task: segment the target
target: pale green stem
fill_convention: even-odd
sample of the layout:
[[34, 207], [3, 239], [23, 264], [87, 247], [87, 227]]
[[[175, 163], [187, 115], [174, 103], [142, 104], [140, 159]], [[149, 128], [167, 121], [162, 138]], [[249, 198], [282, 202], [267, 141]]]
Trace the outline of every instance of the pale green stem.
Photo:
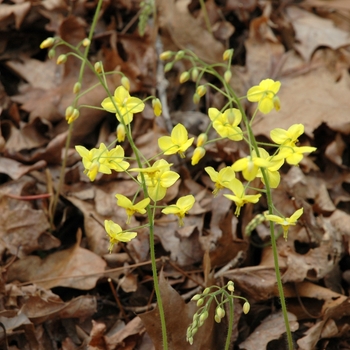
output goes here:
[[231, 341], [232, 331], [233, 327], [234, 315], [234, 302], [233, 298], [229, 297], [228, 299], [229, 307], [229, 320], [227, 338], [226, 336], [225, 350], [229, 350], [230, 345]]

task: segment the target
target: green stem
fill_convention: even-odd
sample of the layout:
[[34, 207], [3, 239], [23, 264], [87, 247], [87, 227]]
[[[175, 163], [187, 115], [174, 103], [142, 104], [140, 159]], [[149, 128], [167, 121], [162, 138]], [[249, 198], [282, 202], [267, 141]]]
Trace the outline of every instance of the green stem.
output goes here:
[[229, 320], [227, 338], [226, 336], [225, 350], [229, 350], [230, 345], [233, 326], [234, 316], [234, 301], [232, 297], [228, 298], [229, 306]]

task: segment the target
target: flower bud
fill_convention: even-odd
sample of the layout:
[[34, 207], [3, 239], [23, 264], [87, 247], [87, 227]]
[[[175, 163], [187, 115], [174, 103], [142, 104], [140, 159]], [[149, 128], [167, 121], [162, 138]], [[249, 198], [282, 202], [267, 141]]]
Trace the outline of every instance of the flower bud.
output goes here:
[[207, 91], [206, 87], [203, 85], [199, 85], [196, 90], [196, 94], [197, 94], [201, 97], [205, 95]]
[[185, 53], [183, 50], [181, 50], [177, 52], [175, 56], [175, 61], [176, 61], [180, 60], [184, 57]]
[[250, 305], [248, 301], [246, 301], [243, 306], [243, 310], [244, 314], [247, 314], [250, 310]]
[[223, 308], [220, 306], [218, 306], [216, 310], [216, 314], [219, 318], [220, 316], [220, 319], [224, 317], [225, 316], [225, 312]]
[[203, 158], [206, 152], [204, 148], [202, 147], [197, 147], [194, 151], [191, 160], [191, 165], [196, 165], [199, 161], [199, 160]]
[[130, 91], [130, 83], [129, 79], [125, 76], [124, 75], [121, 79], [121, 83], [124, 88], [128, 91]]
[[125, 140], [126, 132], [125, 128], [123, 124], [118, 124], [116, 132], [118, 142], [120, 143], [124, 141]]
[[173, 53], [172, 51], [164, 51], [166, 52], [162, 52], [159, 57], [160, 59], [160, 60], [164, 61], [170, 59], [172, 57]]
[[197, 141], [197, 147], [203, 146], [206, 142], [208, 138], [207, 135], [208, 134], [202, 133], [198, 136]]
[[161, 115], [162, 111], [162, 106], [160, 100], [157, 98], [156, 98], [152, 100], [152, 105], [154, 112], [155, 116], [157, 116], [157, 117]]
[[215, 314], [214, 319], [217, 323], [220, 323], [221, 322], [221, 318], [217, 315], [216, 316]]
[[57, 62], [56, 62], [58, 65], [63, 64], [67, 61], [67, 55], [63, 54], [62, 53], [59, 57], [58, 55]]
[[193, 100], [194, 104], [198, 104], [200, 100], [200, 96], [196, 93], [193, 95]]
[[227, 49], [223, 54], [223, 59], [224, 61], [228, 60], [232, 57], [233, 53], [233, 49]]
[[68, 119], [67, 123], [70, 124], [75, 121], [79, 117], [80, 113], [78, 109], [74, 109], [71, 115]]
[[86, 38], [82, 41], [82, 45], [85, 47], [88, 47], [86, 46], [90, 45], [91, 42], [90, 39]]
[[202, 296], [201, 294], [195, 294], [191, 299], [191, 301], [195, 301], [199, 300]]
[[66, 108], [65, 115], [66, 120], [67, 120], [72, 116], [74, 109], [74, 107], [72, 106], [70, 106]]
[[80, 82], [76, 82], [74, 85], [73, 89], [73, 93], [76, 94], [80, 92], [81, 90], [81, 84]]
[[180, 75], [179, 81], [181, 84], [184, 83], [189, 80], [190, 76], [189, 72], [186, 71], [184, 72]]
[[40, 48], [43, 49], [48, 48], [52, 46], [53, 46], [54, 42], [55, 42], [55, 38], [51, 37], [49, 37], [43, 41], [40, 45]]
[[170, 71], [173, 67], [173, 62], [170, 62], [166, 64], [164, 68], [164, 72], [166, 72]]
[[232, 74], [230, 70], [227, 70], [224, 74], [224, 79], [226, 83], [229, 83], [232, 77]]
[[227, 289], [231, 292], [234, 292], [234, 285], [233, 281], [229, 281], [227, 285]]
[[280, 101], [279, 97], [275, 95], [273, 98], [273, 102], [275, 110], [278, 111], [281, 109]]
[[199, 73], [198, 69], [196, 67], [194, 68], [193, 69], [191, 73], [191, 80], [194, 82], [196, 82], [198, 77]]
[[208, 318], [209, 314], [207, 310], [205, 311], [200, 315], [199, 320], [199, 326], [202, 326], [205, 320]]
[[232, 125], [235, 121], [235, 115], [233, 109], [229, 109], [228, 111], [227, 109], [227, 119], [228, 123]]
[[206, 287], [208, 288], [205, 288], [202, 294], [205, 295], [207, 295], [210, 291], [210, 287]]
[[204, 302], [204, 298], [200, 298], [197, 302], [197, 307], [198, 307], [202, 306]]
[[103, 65], [102, 67], [102, 62], [99, 61], [94, 64], [94, 68], [97, 73], [101, 73], [102, 71]]
[[55, 49], [50, 49], [48, 53], [48, 55], [49, 59], [55, 58], [54, 57], [56, 53]]

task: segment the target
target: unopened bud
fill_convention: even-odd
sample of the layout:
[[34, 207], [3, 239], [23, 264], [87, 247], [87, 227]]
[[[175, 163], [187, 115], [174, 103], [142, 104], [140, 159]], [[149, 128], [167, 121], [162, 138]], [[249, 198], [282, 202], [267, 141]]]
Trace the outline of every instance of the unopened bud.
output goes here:
[[81, 84], [80, 82], [76, 82], [74, 85], [73, 89], [73, 93], [76, 94], [80, 92], [81, 90]]
[[55, 49], [50, 49], [48, 53], [48, 57], [51, 59], [54, 58], [54, 57], [56, 53]]
[[194, 82], [196, 82], [198, 77], [199, 73], [198, 69], [196, 67], [194, 68], [193, 69], [191, 73], [191, 80]]
[[189, 72], [186, 71], [184, 72], [180, 75], [179, 81], [181, 84], [184, 83], [189, 80], [190, 76]]
[[243, 306], [243, 310], [244, 314], [247, 314], [250, 310], [250, 305], [248, 301], [246, 301]]
[[170, 71], [173, 67], [173, 62], [169, 62], [165, 65], [164, 70], [164, 72], [166, 72]]
[[221, 318], [223, 318], [225, 316], [225, 312], [223, 308], [220, 306], [218, 306], [216, 310], [216, 315]]
[[225, 113], [227, 118], [228, 123], [232, 125], [235, 121], [236, 117], [235, 119], [235, 114], [233, 109], [232, 108], [228, 109]]
[[80, 113], [78, 109], [74, 109], [71, 115], [68, 119], [67, 123], [70, 124], [75, 121], [79, 117]]
[[191, 301], [196, 301], [200, 299], [202, 295], [200, 294], [195, 294], [191, 299]]
[[206, 87], [203, 85], [199, 85], [196, 90], [196, 93], [201, 97], [205, 95], [207, 91]]
[[175, 56], [175, 61], [176, 61], [180, 60], [184, 57], [185, 53], [183, 50], [181, 50], [177, 52]]
[[234, 292], [234, 285], [233, 281], [229, 281], [227, 285], [227, 289], [231, 292]]
[[227, 70], [224, 74], [224, 79], [226, 83], [229, 83], [232, 77], [232, 74], [230, 70]]
[[199, 326], [202, 326], [204, 322], [208, 317], [209, 315], [208, 311], [205, 311], [200, 315], [199, 320]]
[[197, 307], [198, 307], [202, 306], [204, 302], [204, 298], [200, 298], [197, 302]]
[[99, 61], [94, 64], [94, 68], [97, 73], [101, 73], [102, 71], [103, 65], [102, 67], [102, 62]]
[[164, 51], [166, 52], [162, 52], [159, 57], [162, 61], [170, 59], [172, 57], [173, 53], [172, 51]]
[[206, 142], [208, 138], [207, 134], [203, 133], [202, 133], [198, 136], [197, 141], [197, 147], [203, 146]]
[[63, 54], [62, 53], [59, 57], [58, 55], [57, 62], [56, 62], [58, 65], [63, 64], [67, 61], [67, 55]]
[[74, 108], [73, 106], [70, 106], [66, 108], [65, 115], [66, 120], [68, 120], [71, 116], [73, 114]]
[[40, 45], [40, 48], [43, 49], [51, 47], [54, 44], [55, 40], [53, 37], [49, 37], [43, 41]]
[[152, 100], [152, 105], [155, 116], [157, 116], [157, 117], [161, 115], [162, 111], [162, 105], [159, 99], [157, 98], [156, 98]]
[[217, 323], [220, 323], [221, 322], [221, 318], [217, 315], [216, 316], [215, 314], [214, 319]]
[[130, 91], [130, 83], [129, 79], [125, 76], [124, 75], [121, 79], [121, 83], [124, 88], [128, 91]]
[[228, 60], [232, 57], [233, 53], [233, 49], [227, 49], [223, 54], [223, 59], [224, 61]]
[[201, 97], [196, 93], [193, 95], [193, 100], [194, 104], [198, 104], [199, 102]]
[[117, 132], [116, 130], [117, 138], [118, 142], [120, 143], [124, 141], [125, 139], [126, 133], [125, 128], [123, 124], [119, 124], [117, 127]]
[[208, 288], [205, 288], [202, 294], [205, 295], [207, 295], [210, 291], [210, 287], [206, 287]]
[[191, 165], [196, 165], [199, 161], [199, 160], [203, 158], [206, 152], [204, 148], [202, 147], [197, 147], [194, 151], [191, 160]]
[[85, 38], [82, 43], [83, 46], [86, 47], [89, 45], [90, 45], [91, 41], [89, 40], [91, 39]]

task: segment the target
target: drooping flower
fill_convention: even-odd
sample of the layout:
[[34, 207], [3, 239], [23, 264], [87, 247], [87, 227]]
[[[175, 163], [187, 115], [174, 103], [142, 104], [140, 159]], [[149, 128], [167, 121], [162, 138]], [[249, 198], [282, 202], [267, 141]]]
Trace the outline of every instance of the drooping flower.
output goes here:
[[192, 145], [194, 138], [188, 139], [188, 133], [186, 129], [183, 125], [179, 123], [173, 129], [170, 136], [163, 136], [158, 139], [159, 148], [163, 151], [165, 155], [169, 155], [178, 153], [183, 158], [185, 157], [184, 152]]
[[146, 198], [135, 204], [132, 203], [130, 199], [126, 197], [121, 194], [117, 194], [116, 193], [115, 198], [117, 198], [117, 205], [125, 209], [128, 218], [126, 222], [128, 224], [130, 224], [131, 217], [136, 213], [142, 214], [146, 214], [146, 209], [145, 209], [151, 200], [148, 198]]
[[235, 202], [236, 206], [235, 214], [238, 218], [242, 206], [247, 203], [256, 203], [258, 202], [261, 195], [262, 194], [251, 195], [247, 195], [245, 194], [245, 190], [243, 184], [236, 178], [231, 181], [229, 189], [234, 193], [234, 195], [228, 194], [224, 194], [224, 196], [231, 200]]
[[248, 181], [252, 181], [257, 175], [260, 167], [264, 167], [265, 168], [274, 165], [272, 162], [257, 156], [255, 151], [253, 150], [250, 156], [245, 157], [238, 160], [232, 165], [232, 169], [235, 171], [242, 171], [242, 174], [244, 178]]
[[[164, 198], [166, 194], [166, 190], [176, 182], [180, 176], [180, 175], [173, 171], [170, 171], [170, 166], [173, 165], [162, 159], [155, 162], [151, 167], [145, 168], [139, 168], [131, 169], [131, 171], [137, 171], [143, 174], [146, 184], [149, 197], [155, 202], [160, 200]], [[141, 175], [139, 174], [138, 179], [141, 183]]]
[[84, 173], [89, 177], [90, 181], [94, 181], [99, 171], [100, 173], [110, 174], [111, 172], [110, 168], [104, 165], [105, 158], [101, 158], [103, 154], [107, 155], [108, 150], [105, 145], [101, 142], [99, 149], [94, 148], [89, 150], [84, 147], [79, 145], [74, 147], [82, 158], [83, 165], [85, 169]]
[[104, 223], [105, 229], [109, 237], [110, 241], [109, 252], [111, 252], [113, 248], [114, 244], [116, 244], [119, 242], [128, 242], [135, 238], [137, 236], [137, 232], [123, 231], [122, 228], [111, 220], [105, 220]]
[[295, 165], [299, 164], [302, 159], [303, 159], [304, 153], [309, 153], [314, 151], [318, 148], [315, 147], [307, 146], [296, 147], [298, 146], [290, 147], [292, 146], [282, 146], [279, 151], [278, 155], [275, 156], [275, 159], [285, 159], [287, 163], [291, 165]]
[[146, 213], [146, 209], [145, 209], [150, 202], [150, 198], [146, 198], [142, 200], [136, 204], [133, 204], [128, 198], [121, 194], [116, 194], [115, 196], [117, 199], [117, 205], [125, 209], [128, 217], [126, 224], [130, 224], [131, 217], [136, 213], [144, 214]]
[[[271, 188], [277, 188], [280, 182], [280, 175], [279, 171], [280, 167], [284, 164], [284, 159], [278, 159], [274, 156], [270, 156], [268, 152], [264, 149], [263, 148], [259, 148], [259, 154], [262, 159], [265, 159], [270, 162], [270, 165], [265, 168], [265, 171], [267, 176], [269, 180], [269, 184]], [[265, 185], [265, 181], [262, 174], [261, 169], [260, 167], [256, 176], [260, 178]]]
[[178, 216], [179, 220], [179, 227], [183, 226], [183, 220], [185, 216], [188, 212], [193, 206], [195, 202], [195, 199], [193, 195], [189, 195], [181, 197], [180, 197], [175, 204], [168, 206], [162, 210], [162, 213], [167, 214], [165, 215], [172, 214]]
[[208, 113], [209, 117], [213, 123], [213, 127], [221, 137], [225, 138], [226, 137], [234, 141], [239, 141], [243, 139], [243, 133], [240, 127], [238, 126], [242, 119], [242, 114], [238, 109], [234, 108], [227, 109], [223, 114], [218, 109], [214, 108], [209, 108]]
[[143, 111], [145, 106], [142, 100], [135, 97], [131, 97], [127, 89], [123, 86], [119, 86], [115, 91], [112, 99], [108, 97], [103, 100], [101, 104], [104, 109], [109, 112], [115, 113], [118, 120], [120, 122], [124, 121], [124, 124], [127, 125], [133, 120], [133, 114]]
[[271, 79], [262, 80], [258, 86], [254, 86], [249, 89], [247, 93], [247, 97], [248, 101], [253, 102], [258, 102], [258, 107], [259, 111], [265, 114], [269, 113], [276, 105], [279, 109], [279, 104], [274, 101], [275, 96], [278, 92], [280, 88], [281, 84], [279, 81], [275, 81]]
[[294, 124], [286, 130], [281, 128], [276, 128], [272, 130], [271, 129], [270, 135], [271, 139], [277, 144], [281, 145], [290, 146], [294, 147], [297, 141], [298, 141], [298, 137], [302, 135], [304, 132], [304, 125], [302, 124]]
[[228, 188], [233, 179], [235, 179], [235, 173], [232, 167], [227, 167], [223, 168], [218, 172], [212, 167], [206, 167], [204, 170], [207, 172], [210, 177], [210, 179], [214, 182], [215, 186], [213, 193], [214, 196], [216, 196], [220, 190], [224, 188]]
[[303, 208], [301, 208], [297, 210], [288, 218], [283, 218], [279, 216], [270, 214], [266, 214], [265, 217], [268, 220], [276, 223], [282, 226], [283, 230], [283, 236], [286, 240], [287, 239], [288, 231], [290, 226], [292, 225], [296, 225], [297, 220], [298, 220], [303, 213]]

